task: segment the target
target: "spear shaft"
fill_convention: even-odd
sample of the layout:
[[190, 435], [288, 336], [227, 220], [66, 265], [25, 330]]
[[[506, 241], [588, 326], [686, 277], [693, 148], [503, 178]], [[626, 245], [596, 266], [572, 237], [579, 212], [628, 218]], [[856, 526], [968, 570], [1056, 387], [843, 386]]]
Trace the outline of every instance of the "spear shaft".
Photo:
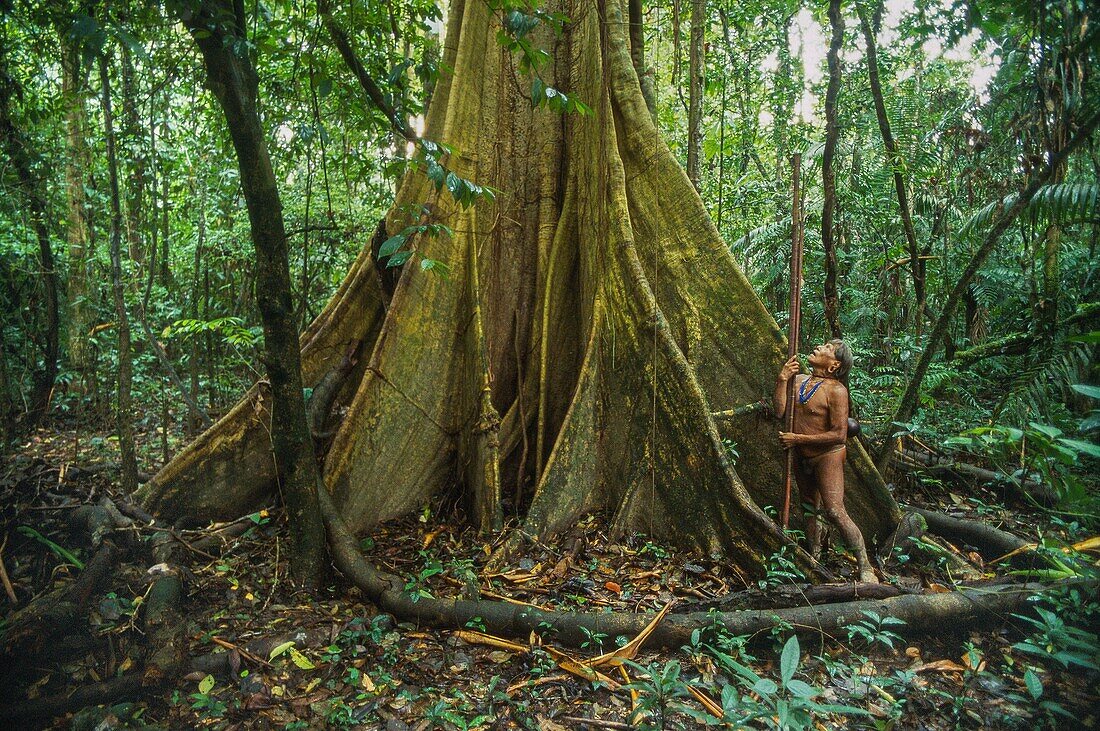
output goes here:
[[[803, 247], [800, 198], [800, 170], [801, 154], [796, 152], [791, 158], [792, 170], [792, 215], [791, 234], [790, 291], [788, 347], [788, 360], [798, 354], [800, 336], [801, 314], [802, 251]], [[794, 446], [787, 447], [785, 475], [784, 500], [781, 516], [782, 527], [788, 528], [794, 465]], [[788, 380], [785, 419], [787, 432], [794, 432], [795, 402], [795, 378]]]

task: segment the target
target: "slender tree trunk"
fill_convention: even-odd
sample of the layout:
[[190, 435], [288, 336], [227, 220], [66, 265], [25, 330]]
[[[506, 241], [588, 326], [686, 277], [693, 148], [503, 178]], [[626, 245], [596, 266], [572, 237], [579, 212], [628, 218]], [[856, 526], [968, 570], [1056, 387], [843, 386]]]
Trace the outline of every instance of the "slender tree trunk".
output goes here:
[[687, 142], [687, 162], [686, 171], [689, 179], [696, 190], [700, 191], [700, 164], [702, 136], [701, 132], [705, 75], [704, 41], [706, 22], [706, 0], [692, 0], [689, 58], [689, 100]]
[[869, 82], [879, 127], [886, 153], [888, 165], [893, 169], [893, 180], [909, 256], [909, 264], [912, 277], [915, 301], [914, 320], [916, 335], [920, 335], [923, 328], [926, 302], [925, 279], [925, 267], [921, 258], [911, 213], [907, 190], [902, 174], [903, 163], [897, 142], [893, 135], [885, 106], [883, 92], [879, 75], [875, 34], [866, 14], [857, 3], [856, 7], [865, 41]]
[[65, 172], [67, 203], [66, 233], [68, 250], [67, 301], [66, 325], [69, 361], [83, 379], [88, 379], [91, 359], [88, 341], [94, 315], [94, 307], [91, 301], [93, 280], [89, 268], [94, 253], [91, 248], [90, 228], [85, 189], [88, 182], [91, 165], [90, 153], [86, 141], [88, 121], [85, 99], [86, 72], [82, 67], [80, 50], [68, 40], [67, 30], [60, 32], [62, 60], [62, 102], [65, 112], [66, 146]]
[[247, 52], [243, 5], [214, 0], [201, 3], [195, 11], [182, 10], [182, 18], [203, 56], [208, 85], [224, 113], [238, 159], [256, 256], [257, 300], [263, 322], [267, 374], [272, 396], [271, 441], [292, 532], [291, 568], [296, 580], [312, 586], [318, 581], [326, 554], [324, 533], [317, 502], [319, 474], [307, 425], [302, 383], [298, 334], [294, 323], [286, 237], [280, 197], [257, 108], [258, 78]]
[[835, 237], [834, 215], [836, 208], [836, 187], [834, 163], [839, 136], [838, 111], [838, 99], [841, 81], [840, 55], [844, 33], [844, 23], [839, 0], [830, 0], [828, 14], [832, 31], [830, 46], [827, 56], [829, 72], [829, 79], [825, 101], [826, 137], [822, 163], [823, 195], [824, 196], [821, 221], [821, 235], [825, 258], [824, 305], [825, 317], [833, 338], [843, 337], [839, 317], [840, 303], [837, 283], [838, 265]]
[[129, 49], [124, 45], [120, 45], [122, 77], [122, 137], [130, 162], [125, 184], [126, 205], [125, 230], [130, 260], [142, 264], [145, 258], [145, 247], [143, 241], [144, 212], [146, 192], [146, 152], [144, 144], [144, 132], [140, 117], [135, 86], [133, 60]]
[[121, 261], [121, 240], [123, 223], [118, 176], [118, 169], [110, 84], [109, 63], [106, 55], [101, 55], [99, 59], [103, 117], [107, 151], [111, 209], [110, 236], [111, 282], [117, 322], [118, 342], [118, 381], [116, 417], [121, 463], [120, 477], [121, 487], [127, 495], [133, 493], [138, 486], [137, 468], [132, 421], [131, 383], [132, 379], [131, 344], [130, 326], [126, 309]]
[[36, 164], [36, 153], [17, 125], [13, 116], [12, 102], [20, 96], [16, 81], [9, 75], [4, 60], [0, 54], [0, 139], [15, 171], [17, 180], [28, 209], [29, 223], [37, 241], [42, 289], [45, 302], [45, 328], [40, 366], [37, 353], [28, 357], [33, 369], [32, 385], [27, 410], [20, 426], [25, 430], [33, 429], [48, 410], [58, 369], [59, 337], [59, 287], [48, 227], [47, 193], [46, 182], [40, 174], [40, 165]]

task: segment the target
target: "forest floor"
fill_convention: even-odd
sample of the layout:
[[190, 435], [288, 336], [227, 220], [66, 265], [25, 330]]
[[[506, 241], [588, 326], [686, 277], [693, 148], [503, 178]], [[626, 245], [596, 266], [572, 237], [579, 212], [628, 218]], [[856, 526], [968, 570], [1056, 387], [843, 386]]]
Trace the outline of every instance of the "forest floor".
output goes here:
[[[716, 627], [699, 634], [694, 645], [661, 651], [646, 649], [614, 675], [625, 686], [615, 691], [569, 673], [551, 635], [511, 645], [480, 636], [476, 621], [464, 633], [427, 630], [379, 614], [334, 572], [314, 594], [297, 591], [287, 579], [287, 529], [281, 512], [273, 507], [246, 517], [214, 547], [193, 548], [219, 526], [178, 532], [189, 655], [199, 661], [144, 699], [24, 721], [10, 728], [217, 728], [542, 729], [699, 728], [709, 719], [699, 697], [706, 697], [752, 727], [901, 729], [1095, 727], [1100, 709], [1097, 698], [1095, 587], [1057, 590], [1043, 605], [1052, 612], [997, 617], [979, 627], [945, 627], [938, 636], [906, 636], [906, 628], [874, 614], [853, 620], [846, 637], [805, 637], [793, 647], [782, 624], [752, 637], [733, 637]], [[482, 596], [576, 611], [656, 611], [674, 602], [674, 611], [731, 605], [726, 597], [754, 598], [799, 581], [781, 559], [760, 584], [748, 582], [724, 562], [677, 551], [638, 535], [610, 542], [595, 517], [582, 521], [555, 546], [536, 546], [502, 573], [487, 574], [483, 567], [491, 547], [462, 525], [453, 508], [432, 505], [416, 516], [388, 524], [362, 543], [365, 555], [381, 569], [407, 578], [406, 590], [441, 597], [477, 590]], [[5, 625], [35, 598], [72, 581], [93, 551], [67, 518], [77, 507], [109, 498], [125, 503], [114, 484], [111, 441], [42, 428], [0, 468], [1, 553], [15, 599], [5, 599]], [[81, 643], [52, 663], [38, 657], [8, 658], [0, 690], [9, 709], [135, 672], [144, 657], [144, 603], [158, 568], [134, 549], [85, 607]], [[1081, 539], [1080, 528], [1022, 508], [1005, 509], [992, 491], [923, 480], [901, 480], [899, 501], [990, 522], [1026, 538], [1042, 534], [1072, 542]], [[941, 542], [920, 556], [900, 551], [886, 564], [885, 580], [915, 590], [948, 591], [955, 581], [989, 578], [995, 571], [975, 551]], [[593, 635], [573, 657], [595, 656], [630, 639]], [[826, 563], [843, 577], [854, 572], [850, 555], [832, 549]], [[140, 545], [155, 531], [140, 525], [131, 528], [131, 545]], [[761, 679], [731, 671], [720, 656], [733, 657]], [[57, 649], [65, 638], [43, 640]]]

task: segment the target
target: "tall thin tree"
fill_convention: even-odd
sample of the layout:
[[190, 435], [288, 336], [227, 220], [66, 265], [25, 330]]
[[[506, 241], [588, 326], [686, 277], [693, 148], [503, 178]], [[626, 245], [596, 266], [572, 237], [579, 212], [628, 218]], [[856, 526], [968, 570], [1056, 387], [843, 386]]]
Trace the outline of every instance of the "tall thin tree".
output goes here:
[[116, 327], [118, 335], [118, 378], [116, 416], [121, 462], [120, 480], [123, 490], [128, 494], [137, 489], [137, 467], [132, 418], [132, 366], [130, 325], [125, 303], [125, 293], [121, 262], [121, 244], [123, 221], [118, 174], [117, 148], [112, 107], [109, 62], [108, 56], [104, 53], [99, 56], [99, 72], [101, 84], [102, 110], [107, 154], [110, 195], [110, 239], [111, 283], [116, 316]]

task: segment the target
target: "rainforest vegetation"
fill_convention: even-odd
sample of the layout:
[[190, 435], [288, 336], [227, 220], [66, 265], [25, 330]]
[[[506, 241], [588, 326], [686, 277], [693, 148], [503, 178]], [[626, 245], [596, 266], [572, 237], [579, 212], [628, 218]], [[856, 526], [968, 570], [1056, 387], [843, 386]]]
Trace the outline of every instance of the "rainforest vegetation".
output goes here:
[[[1095, 724], [1100, 663], [1100, 482], [1100, 298], [1100, 30], [1085, 0], [437, 0], [167, 0], [0, 0], [0, 585], [0, 714], [12, 728], [822, 728], [1029, 728]], [[783, 446], [781, 404], [813, 399], [776, 378], [791, 353], [818, 377], [841, 338], [855, 356], [845, 395], [828, 400], [844, 488], [842, 504], [867, 546], [871, 567], [830, 504], [799, 504], [809, 453]], [[834, 528], [816, 552], [815, 514]]]

